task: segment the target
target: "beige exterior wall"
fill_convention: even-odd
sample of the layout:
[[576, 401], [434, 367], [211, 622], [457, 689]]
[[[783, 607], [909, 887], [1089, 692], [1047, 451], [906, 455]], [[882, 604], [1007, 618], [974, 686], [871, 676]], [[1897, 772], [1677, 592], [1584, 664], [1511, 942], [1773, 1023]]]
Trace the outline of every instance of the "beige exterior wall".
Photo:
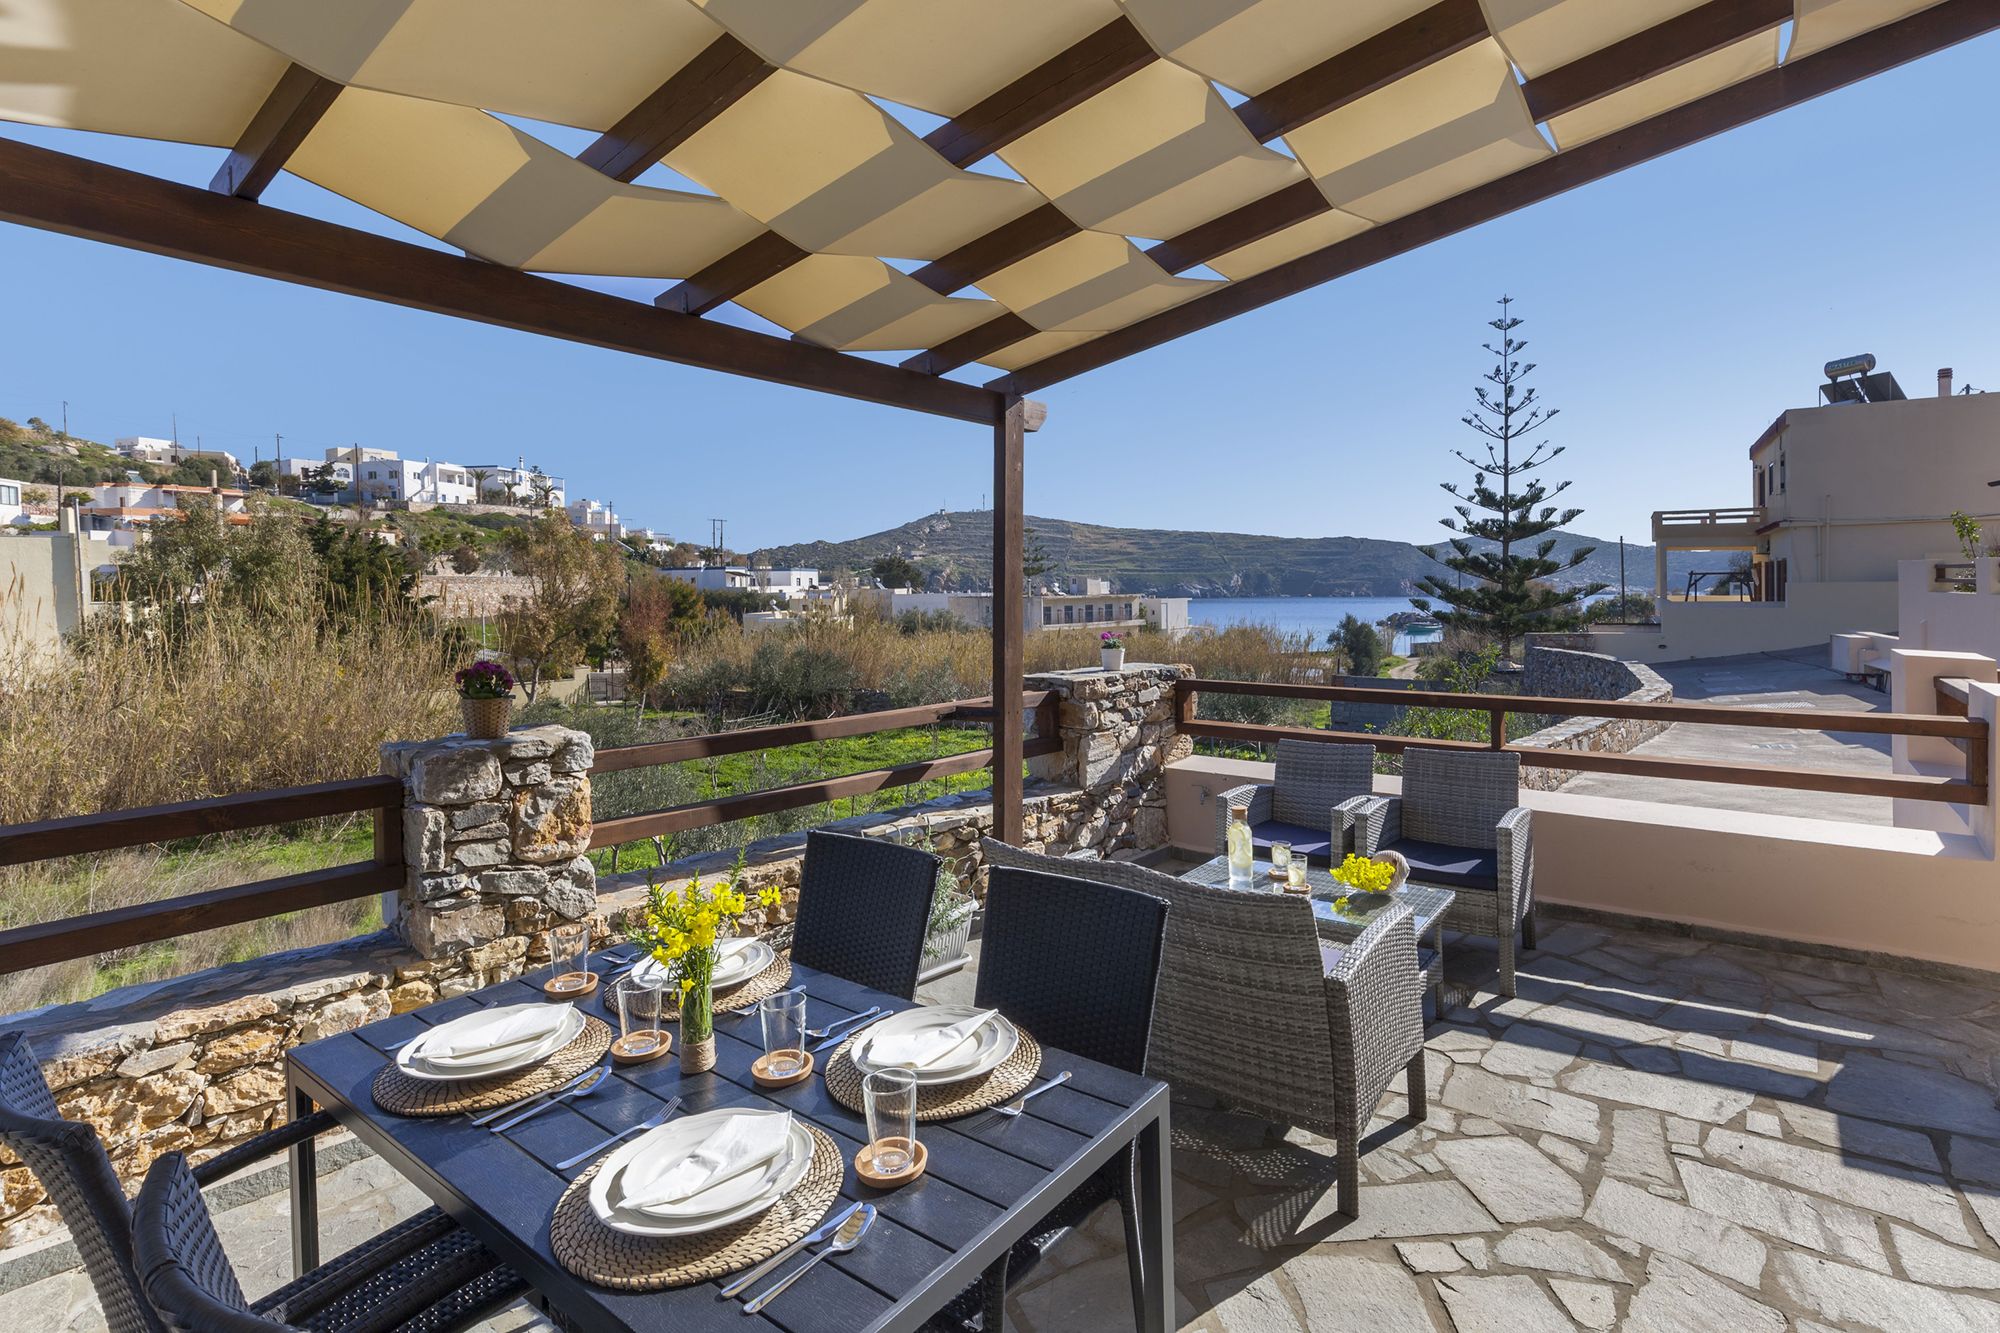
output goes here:
[[1826, 641], [1833, 634], [1864, 628], [1893, 632], [1897, 623], [1897, 585], [1893, 582], [1792, 583], [1785, 603], [1720, 600], [1691, 603], [1668, 602], [1658, 605], [1659, 625], [1593, 628], [1590, 648], [1631, 662], [1661, 662], [1790, 649]]
[[0, 535], [0, 660], [14, 655], [41, 656], [60, 651], [62, 637], [79, 627], [84, 617], [95, 613], [101, 604], [92, 599], [91, 571], [113, 562], [112, 546], [106, 535], [43, 531], [30, 533]]
[[[1974, 834], [1864, 825], [1540, 791], [1523, 791], [1522, 804], [1533, 810], [1537, 900], [1732, 931], [1992, 970], [2000, 968], [2000, 866], [1992, 857], [1992, 817], [1975, 812]], [[1271, 781], [1271, 764], [1193, 756], [1168, 766], [1166, 780], [1170, 842], [1186, 852], [1213, 855], [1215, 795], [1245, 781]], [[1397, 793], [1401, 779], [1378, 775], [1376, 790]]]
[[1785, 412], [1781, 426], [1753, 453], [1752, 464], [1769, 470], [1781, 462], [1782, 490], [1767, 486], [1766, 509], [1768, 557], [1787, 561], [1790, 582], [1896, 581], [1899, 560], [1956, 553], [1958, 547], [1946, 517], [1955, 509], [1983, 518], [2000, 517], [2000, 494], [1986, 485], [2000, 476], [2000, 395], [1986, 394], [1801, 409]]

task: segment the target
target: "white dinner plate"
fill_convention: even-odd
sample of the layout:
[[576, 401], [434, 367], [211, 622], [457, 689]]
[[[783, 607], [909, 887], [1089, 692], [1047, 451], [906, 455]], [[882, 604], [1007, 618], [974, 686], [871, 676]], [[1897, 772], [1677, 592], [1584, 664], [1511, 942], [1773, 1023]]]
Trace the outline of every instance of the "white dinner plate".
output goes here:
[[[414, 1042], [396, 1053], [397, 1068], [410, 1076], [423, 1081], [452, 1082], [485, 1079], [527, 1068], [549, 1057], [576, 1039], [584, 1029], [586, 1017], [572, 1006], [568, 1008], [563, 1026], [540, 1042], [508, 1051], [497, 1056], [490, 1062], [462, 1065], [449, 1071], [438, 1070], [423, 1062]], [[484, 1014], [465, 1015], [453, 1023], [486, 1018]], [[451, 1025], [439, 1026], [439, 1032]]]
[[[965, 1081], [990, 1073], [1011, 1055], [1019, 1043], [1019, 1030], [1003, 1016], [996, 1013], [967, 1045], [963, 1054], [953, 1057], [948, 1065], [915, 1071], [916, 1081], [920, 1086], [934, 1086]], [[904, 1011], [865, 1030], [849, 1050], [850, 1059], [864, 1075], [885, 1067], [869, 1061], [868, 1048], [875, 1036], [959, 1022], [983, 1012], [979, 1007], [958, 1005], [921, 1006]]]
[[[775, 950], [766, 942], [752, 938], [744, 941], [742, 947], [727, 951], [718, 962], [710, 985], [717, 989], [740, 984], [761, 973], [775, 960]], [[638, 985], [669, 984], [670, 966], [650, 957], [636, 964], [629, 976]]]
[[816, 1147], [805, 1126], [794, 1119], [787, 1148], [765, 1172], [748, 1174], [706, 1193], [699, 1212], [672, 1218], [622, 1207], [621, 1177], [626, 1167], [643, 1151], [685, 1151], [714, 1131], [718, 1119], [741, 1114], [769, 1114], [742, 1108], [730, 1108], [677, 1119], [634, 1140], [608, 1156], [591, 1183], [589, 1197], [594, 1213], [612, 1229], [639, 1236], [666, 1237], [697, 1234], [744, 1220], [771, 1207], [783, 1194], [796, 1186], [810, 1168]]

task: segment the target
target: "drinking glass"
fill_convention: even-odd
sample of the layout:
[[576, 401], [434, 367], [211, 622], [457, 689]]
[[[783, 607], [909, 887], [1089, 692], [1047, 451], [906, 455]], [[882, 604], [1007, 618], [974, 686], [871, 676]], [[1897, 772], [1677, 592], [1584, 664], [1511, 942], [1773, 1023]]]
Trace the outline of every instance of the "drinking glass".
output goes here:
[[760, 1002], [759, 1012], [765, 1049], [768, 1057], [767, 1069], [772, 1076], [782, 1078], [798, 1073], [804, 1062], [803, 1033], [807, 998], [802, 990], [794, 989], [768, 996]]
[[656, 978], [644, 984], [629, 977], [616, 988], [621, 1031], [621, 1047], [628, 1056], [646, 1055], [659, 1048], [663, 1037], [661, 1018], [663, 1003], [663, 980]]
[[1296, 893], [1305, 893], [1308, 889], [1306, 862], [1302, 859], [1292, 859], [1287, 866], [1287, 886], [1290, 891]]
[[1273, 878], [1286, 879], [1293, 860], [1293, 846], [1287, 841], [1274, 841], [1269, 847], [1269, 856]]
[[884, 1175], [900, 1174], [914, 1165], [917, 1088], [915, 1073], [905, 1069], [882, 1069], [869, 1074], [863, 1079], [864, 1109], [875, 1170]]
[[552, 960], [555, 970], [554, 989], [566, 991], [581, 990], [589, 985], [590, 930], [586, 922], [572, 922], [557, 926], [550, 931]]

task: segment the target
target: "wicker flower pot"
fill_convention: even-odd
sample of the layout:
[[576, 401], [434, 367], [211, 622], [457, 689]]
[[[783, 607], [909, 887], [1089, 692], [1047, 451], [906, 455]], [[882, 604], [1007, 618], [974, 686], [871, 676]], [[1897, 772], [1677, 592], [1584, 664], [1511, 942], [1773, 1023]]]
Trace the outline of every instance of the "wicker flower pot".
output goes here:
[[684, 1073], [702, 1073], [714, 1068], [717, 1058], [716, 1041], [713, 1030], [713, 995], [709, 987], [704, 983], [682, 995], [680, 1011], [681, 1045], [680, 1062]]
[[1122, 670], [1124, 665], [1124, 650], [1122, 646], [1117, 648], [1107, 647], [1101, 648], [1101, 661], [1102, 669], [1107, 672], [1113, 672]]
[[496, 698], [460, 698], [465, 736], [476, 739], [502, 739], [508, 734], [512, 700], [509, 696]]

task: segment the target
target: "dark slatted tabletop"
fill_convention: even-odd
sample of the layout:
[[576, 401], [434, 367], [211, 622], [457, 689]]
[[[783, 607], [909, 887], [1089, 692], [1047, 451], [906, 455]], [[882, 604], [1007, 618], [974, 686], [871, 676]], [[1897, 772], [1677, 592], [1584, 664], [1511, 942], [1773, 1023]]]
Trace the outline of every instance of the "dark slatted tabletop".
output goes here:
[[[1142, 1227], [1149, 1291], [1141, 1327], [1164, 1331], [1171, 1287], [1170, 1184], [1166, 1161], [1168, 1098], [1164, 1084], [1047, 1047], [1037, 1082], [1067, 1068], [1071, 1082], [1033, 1099], [1019, 1118], [986, 1113], [918, 1128], [929, 1155], [925, 1178], [892, 1192], [859, 1183], [851, 1162], [866, 1138], [863, 1118], [831, 1099], [819, 1074], [789, 1089], [760, 1089], [748, 1071], [763, 1049], [756, 1015], [717, 1015], [718, 1065], [709, 1073], [683, 1076], [677, 1057], [619, 1069], [594, 1093], [555, 1108], [500, 1136], [470, 1124], [466, 1116], [410, 1120], [377, 1109], [369, 1088], [391, 1045], [479, 1006], [538, 999], [539, 973], [295, 1049], [289, 1058], [293, 1095], [331, 1109], [346, 1126], [523, 1275], [571, 1328], [583, 1333], [779, 1329], [797, 1333], [916, 1330], [1100, 1165], [1133, 1140], [1139, 1141]], [[591, 1164], [559, 1172], [554, 1164], [647, 1117], [675, 1094], [685, 1098], [682, 1115], [728, 1106], [781, 1107], [829, 1132], [847, 1159], [841, 1198], [874, 1202], [880, 1215], [859, 1248], [821, 1264], [755, 1318], [717, 1293], [724, 1280], [666, 1292], [625, 1294], [585, 1283], [559, 1266], [550, 1249], [549, 1216], [566, 1186]], [[902, 1010], [910, 1002], [799, 966], [792, 980], [808, 994], [808, 1024], [817, 1027], [875, 1005]], [[306, 1258], [316, 1251], [309, 1144], [294, 1161], [294, 1225]]]

